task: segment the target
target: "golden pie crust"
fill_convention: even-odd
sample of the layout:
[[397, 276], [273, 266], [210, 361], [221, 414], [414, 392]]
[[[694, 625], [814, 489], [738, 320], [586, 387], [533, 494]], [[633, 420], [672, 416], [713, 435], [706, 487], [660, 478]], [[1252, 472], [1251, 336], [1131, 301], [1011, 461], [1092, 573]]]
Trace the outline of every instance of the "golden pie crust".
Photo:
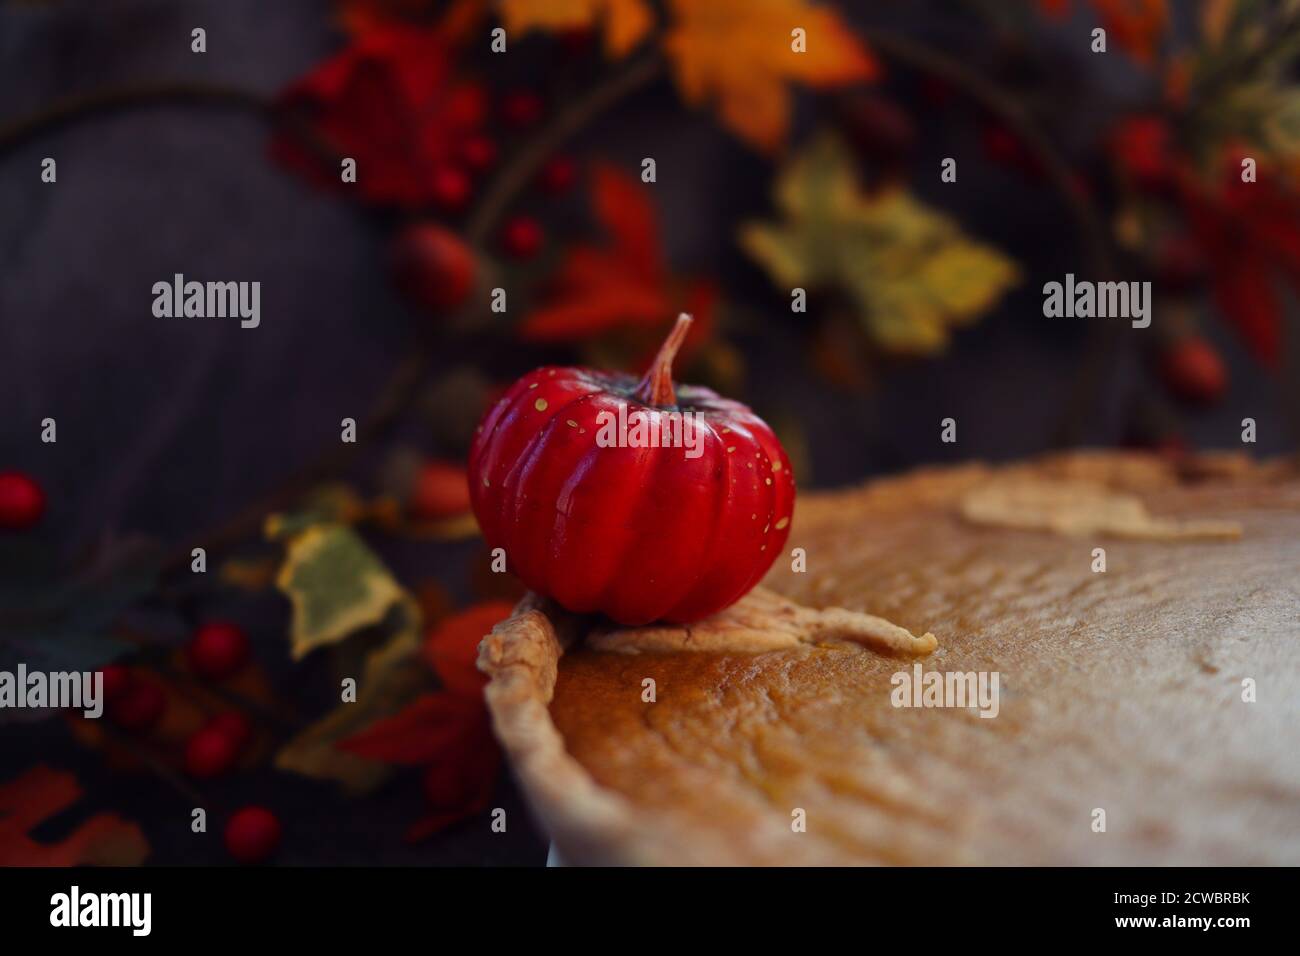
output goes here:
[[[923, 470], [846, 491], [801, 496], [789, 545], [806, 551], [806, 573], [779, 561], [757, 592], [716, 620], [684, 628], [618, 629], [559, 612], [530, 596], [483, 640], [479, 654], [495, 728], [536, 815], [567, 863], [606, 864], [1300, 864], [1300, 470], [1293, 461], [1256, 463], [1241, 455], [1206, 455], [1178, 464], [1142, 455], [1090, 451], [997, 468], [978, 464]], [[988, 720], [972, 709], [893, 707], [891, 677], [918, 664], [925, 670], [999, 673], [1000, 711]], [[1060, 499], [1072, 518], [1023, 521], [1025, 512]], [[995, 503], [1009, 495], [1020, 502], [1000, 523]], [[1255, 681], [1256, 702], [1242, 700], [1246, 679]], [[1096, 810], [1105, 810], [1105, 832], [1095, 831]], [[1098, 547], [1105, 550], [1106, 571], [1095, 571]], [[655, 701], [643, 700], [647, 679], [654, 680]], [[1073, 486], [1092, 504], [1071, 504]]]

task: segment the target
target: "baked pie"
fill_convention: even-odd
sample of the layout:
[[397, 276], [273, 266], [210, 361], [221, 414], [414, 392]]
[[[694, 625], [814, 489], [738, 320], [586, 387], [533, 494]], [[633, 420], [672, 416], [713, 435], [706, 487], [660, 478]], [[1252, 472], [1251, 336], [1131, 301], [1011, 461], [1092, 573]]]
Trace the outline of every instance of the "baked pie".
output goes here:
[[1300, 469], [1292, 462], [1255, 463], [1242, 456], [1210, 455], [1175, 463], [1143, 455], [1097, 452], [1062, 455], [1004, 467], [977, 464], [923, 470], [850, 490], [801, 496], [788, 546], [803, 558], [778, 562], [761, 586], [732, 608], [696, 625], [627, 628], [571, 615], [530, 596], [484, 640], [479, 654], [495, 728], [534, 810], [566, 863], [616, 864], [1300, 864]]

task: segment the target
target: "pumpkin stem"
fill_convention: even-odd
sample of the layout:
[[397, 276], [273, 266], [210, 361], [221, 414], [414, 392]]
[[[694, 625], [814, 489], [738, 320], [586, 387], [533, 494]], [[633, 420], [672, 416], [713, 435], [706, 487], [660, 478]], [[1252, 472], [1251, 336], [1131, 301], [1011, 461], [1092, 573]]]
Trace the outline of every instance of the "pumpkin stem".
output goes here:
[[655, 406], [672, 406], [677, 402], [672, 379], [672, 365], [676, 355], [685, 339], [693, 320], [689, 314], [681, 313], [633, 395], [637, 400], [645, 404]]

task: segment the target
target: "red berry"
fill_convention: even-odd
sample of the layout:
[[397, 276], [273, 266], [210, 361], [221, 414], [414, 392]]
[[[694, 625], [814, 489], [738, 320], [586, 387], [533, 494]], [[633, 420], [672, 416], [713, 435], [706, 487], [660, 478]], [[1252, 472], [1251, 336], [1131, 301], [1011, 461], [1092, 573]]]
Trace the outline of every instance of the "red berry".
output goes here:
[[507, 222], [502, 232], [502, 246], [506, 253], [517, 259], [527, 259], [533, 257], [541, 248], [543, 237], [541, 226], [535, 219], [525, 216], [517, 216]]
[[281, 824], [272, 812], [262, 807], [250, 806], [241, 809], [232, 815], [227, 823], [224, 834], [224, 840], [227, 850], [236, 861], [246, 864], [260, 863], [268, 859], [279, 845], [282, 834]]
[[185, 756], [186, 771], [192, 776], [199, 779], [208, 779], [225, 773], [233, 766], [238, 756], [238, 748], [235, 739], [220, 729], [208, 725], [195, 732], [187, 742]]
[[421, 466], [412, 489], [408, 506], [412, 515], [420, 520], [434, 521], [465, 514], [470, 511], [470, 497], [465, 467], [444, 462], [432, 461]]
[[541, 98], [535, 93], [525, 90], [517, 90], [504, 95], [500, 105], [501, 115], [508, 124], [517, 127], [524, 127], [532, 125], [540, 119], [543, 111], [543, 104]]
[[406, 227], [398, 236], [393, 245], [393, 266], [395, 279], [399, 287], [416, 305], [433, 312], [444, 312], [457, 308], [465, 302], [474, 286], [476, 278], [476, 263], [473, 253], [458, 236], [441, 226], [429, 224], [417, 224]]
[[211, 718], [204, 727], [225, 735], [233, 742], [237, 751], [242, 751], [251, 739], [253, 732], [252, 724], [243, 714], [237, 711], [226, 711]]
[[463, 142], [459, 151], [462, 160], [468, 168], [476, 172], [484, 171], [493, 165], [497, 156], [497, 148], [493, 140], [485, 136], [473, 136]]
[[1221, 398], [1227, 387], [1227, 371], [1219, 355], [1207, 341], [1198, 336], [1188, 336], [1178, 341], [1162, 355], [1160, 371], [1166, 386], [1173, 395], [1193, 405], [1211, 405]]
[[573, 159], [567, 156], [553, 156], [543, 167], [539, 175], [539, 184], [542, 190], [553, 195], [565, 193], [575, 184], [577, 177], [577, 165]]
[[101, 669], [103, 683], [102, 688], [105, 700], [111, 702], [120, 698], [133, 686], [133, 677], [130, 671], [125, 666], [117, 664], [108, 664]]
[[166, 707], [166, 699], [161, 689], [154, 683], [145, 681], [133, 681], [131, 685], [117, 700], [110, 702], [109, 714], [114, 723], [126, 730], [134, 732], [143, 732], [153, 727], [161, 717]]
[[46, 497], [39, 484], [27, 474], [16, 471], [0, 472], [0, 530], [24, 531], [31, 528], [37, 524], [45, 511]]
[[187, 648], [191, 668], [201, 677], [211, 680], [221, 680], [234, 674], [248, 661], [250, 654], [250, 644], [247, 636], [241, 628], [232, 623], [224, 621], [211, 621], [199, 627]]
[[457, 166], [443, 164], [435, 168], [431, 175], [430, 188], [434, 203], [442, 210], [448, 212], [458, 212], [466, 206], [472, 191], [472, 183], [465, 171]]
[[1136, 185], [1146, 190], [1159, 193], [1168, 190], [1177, 176], [1177, 165], [1173, 152], [1173, 136], [1168, 123], [1161, 117], [1140, 115], [1125, 118], [1116, 124], [1109, 137], [1108, 148], [1113, 160]]

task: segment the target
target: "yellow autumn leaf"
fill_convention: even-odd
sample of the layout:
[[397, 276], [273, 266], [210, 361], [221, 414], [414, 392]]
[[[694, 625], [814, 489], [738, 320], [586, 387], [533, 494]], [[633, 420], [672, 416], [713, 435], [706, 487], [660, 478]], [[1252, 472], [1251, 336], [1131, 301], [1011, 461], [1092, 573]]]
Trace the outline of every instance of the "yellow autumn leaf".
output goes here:
[[975, 321], [1019, 278], [1015, 264], [999, 252], [966, 236], [956, 223], [899, 188], [868, 195], [859, 187], [852, 153], [837, 137], [826, 135], [809, 144], [778, 176], [774, 199], [784, 218], [778, 223], [747, 223], [741, 228], [740, 244], [783, 290], [798, 287], [838, 290], [855, 304], [861, 325], [876, 344], [890, 352], [930, 354], [946, 345], [952, 328]]
[[819, 89], [870, 80], [878, 73], [875, 61], [851, 33], [835, 11], [800, 0], [671, 0], [672, 23], [664, 39], [664, 50], [672, 63], [675, 79], [686, 102], [694, 104], [714, 103], [725, 126], [758, 148], [770, 152], [783, 142], [790, 114], [790, 95], [786, 83], [795, 82]]
[[522, 34], [535, 29], [553, 31], [603, 26], [605, 49], [608, 56], [615, 58], [625, 55], [647, 35], [654, 23], [654, 15], [646, 0], [500, 0], [498, 10], [508, 33]]

